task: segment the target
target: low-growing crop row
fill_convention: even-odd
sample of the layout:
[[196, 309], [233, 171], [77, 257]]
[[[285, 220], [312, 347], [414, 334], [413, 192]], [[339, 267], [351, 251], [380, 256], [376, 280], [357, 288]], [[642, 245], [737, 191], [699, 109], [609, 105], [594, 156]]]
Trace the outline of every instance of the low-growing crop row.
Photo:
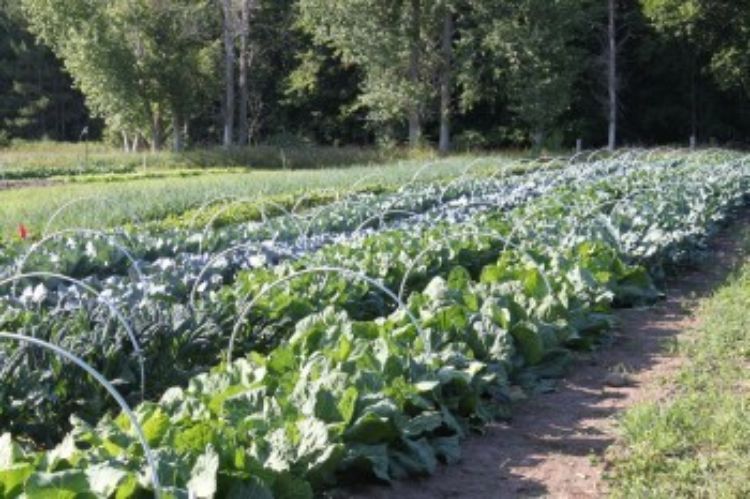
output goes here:
[[[319, 170], [287, 171], [252, 170], [245, 173], [216, 173], [209, 171], [199, 177], [143, 179], [112, 183], [102, 182], [53, 185], [42, 188], [29, 187], [0, 191], [0, 239], [13, 239], [19, 224], [25, 224], [32, 234], [39, 234], [46, 224], [51, 214], [63, 205], [71, 201], [76, 203], [58, 216], [52, 230], [70, 227], [102, 228], [115, 227], [131, 222], [142, 223], [161, 220], [199, 207], [206, 201], [230, 197], [251, 198], [332, 190], [346, 191], [356, 179], [366, 183], [397, 187], [410, 181], [422, 163], [411, 161], [388, 166], [366, 165]], [[467, 162], [477, 161], [480, 167], [486, 162], [492, 164], [499, 162], [516, 164], [520, 162], [493, 157], [462, 159], [453, 158], [436, 161], [422, 171], [419, 178], [424, 181], [436, 181], [461, 174]]]
[[[392, 186], [359, 182], [342, 192], [335, 190], [315, 190], [301, 196], [297, 193], [258, 197], [218, 196], [210, 199], [194, 210], [146, 225], [140, 224], [130, 230], [106, 231], [72, 228], [53, 231], [57, 219], [81, 200], [73, 199], [54, 212], [41, 231], [36, 243], [30, 247], [19, 245], [9, 247], [0, 258], [8, 264], [16, 259], [16, 268], [6, 265], [5, 273], [12, 272], [20, 267], [59, 273], [80, 278], [90, 275], [105, 277], [111, 274], [125, 273], [135, 259], [141, 266], [163, 257], [203, 261], [217, 253], [244, 244], [227, 256], [235, 256], [242, 251], [257, 251], [249, 243], [271, 243], [278, 252], [308, 252], [338, 236], [364, 231], [369, 228], [382, 228], [394, 221], [410, 218], [418, 214], [430, 219], [445, 217], [447, 211], [456, 216], [487, 207], [491, 201], [503, 200], [510, 195], [517, 203], [552, 188], [566, 179], [551, 179], [550, 185], [542, 185], [550, 176], [542, 174], [523, 175], [524, 170], [501, 164], [493, 172], [498, 179], [482, 178], [480, 182], [472, 177], [449, 178], [446, 184], [410, 182], [397, 189]], [[451, 205], [455, 201], [471, 199], [474, 206]]]
[[[184, 254], [174, 260], [161, 259], [126, 277], [90, 278], [80, 283], [61, 279], [61, 269], [46, 267], [24, 278], [42, 282], [19, 287], [9, 271], [6, 281], [11, 295], [1, 302], [0, 326], [5, 329], [33, 332], [34, 336], [68, 347], [117, 382], [119, 388], [137, 401], [144, 387], [150, 397], [158, 396], [164, 389], [216, 364], [227, 344], [246, 295], [253, 294], [295, 269], [338, 264], [380, 278], [391, 289], [420, 289], [433, 276], [462, 264], [476, 274], [503, 251], [492, 232], [505, 230], [503, 220], [480, 220], [480, 212], [492, 212], [533, 198], [540, 189], [552, 189], [559, 181], [541, 184], [539, 175], [521, 177], [475, 189], [477, 199], [497, 196], [496, 204], [454, 203], [455, 195], [435, 186], [424, 191], [406, 191], [412, 205], [433, 206], [437, 197], [449, 202], [403, 220], [412, 230], [395, 229], [373, 234], [363, 230], [358, 237], [311, 252], [286, 264], [266, 269], [271, 262], [253, 246], [245, 248], [245, 259], [213, 261], [207, 272], [199, 256]], [[70, 372], [44, 352], [22, 351], [10, 357], [8, 373], [20, 381], [0, 393], [6, 402], [0, 405], [0, 418], [16, 432], [26, 433], [49, 442], [57, 437], [50, 427], [64, 430], [69, 413], [100, 414], [108, 395], [100, 390], [100, 398], [94, 397], [91, 382]], [[242, 333], [237, 345], [242, 352], [268, 347], [278, 341], [289, 324], [331, 302], [340, 305], [360, 319], [372, 318], [392, 310], [395, 302], [361, 280], [353, 282], [334, 274], [322, 281], [313, 273], [291, 281], [258, 300], [248, 319], [256, 334]], [[215, 297], [209, 293], [231, 277], [243, 263], [258, 267], [234, 286], [225, 287]], [[68, 254], [80, 262], [80, 252], [100, 255], [91, 243], [66, 251], [46, 253], [49, 264], [55, 265], [58, 255]], [[612, 182], [613, 168], [605, 165], [586, 175], [589, 183], [606, 176]], [[120, 247], [104, 248], [103, 261], [119, 255], [124, 261]], [[451, 228], [463, 236], [446, 238], [446, 231]], [[127, 317], [112, 315], [113, 310], [128, 310]], [[34, 268], [25, 261], [22, 268], [10, 267], [10, 271]], [[467, 187], [453, 186], [459, 192], [466, 192]], [[52, 363], [52, 374], [42, 367]], [[476, 232], [483, 227], [491, 236]], [[309, 251], [308, 239], [301, 243]], [[385, 202], [395, 202], [389, 195]]]
[[[559, 374], [569, 361], [569, 349], [589, 347], [610, 323], [610, 307], [654, 301], [659, 295], [651, 277], [691, 256], [725, 217], [744, 202], [750, 183], [750, 173], [736, 157], [673, 156], [623, 164], [611, 159], [594, 169], [571, 186], [541, 182], [555, 188], [510, 204], [496, 201], [485, 210], [455, 211], [436, 222], [417, 215], [390, 229], [327, 245], [286, 262], [242, 272], [233, 284], [192, 289], [185, 281], [146, 291], [129, 304], [127, 318], [148, 359], [152, 377], [165, 383], [146, 392], [154, 401], [141, 403], [135, 412], [158, 468], [157, 481], [127, 416], [105, 417], [95, 424], [76, 418], [62, 443], [48, 451], [39, 451], [6, 435], [0, 438], [0, 495], [50, 493], [134, 497], [159, 487], [163, 496], [303, 497], [342, 479], [368, 475], [385, 480], [433, 471], [438, 461], [451, 462], [459, 457], [459, 441], [470, 429], [506, 412], [518, 386], [531, 391], [542, 380]], [[17, 300], [5, 300], [1, 328], [26, 331], [81, 353], [133, 397], [137, 396], [138, 358], [106, 308], [67, 287], [37, 286]], [[0, 351], [0, 369], [18, 383], [2, 385], [0, 414], [28, 424], [15, 430], [34, 435], [33, 425], [51, 421], [44, 410], [63, 407], [61, 412], [85, 409], [70, 394], [87, 393], [95, 411], [106, 406], [82, 378], [65, 375], [66, 364], [16, 344]], [[231, 335], [235, 353], [208, 372], [202, 372], [225, 351]], [[95, 284], [109, 292], [99, 301], [115, 296], [106, 279]]]

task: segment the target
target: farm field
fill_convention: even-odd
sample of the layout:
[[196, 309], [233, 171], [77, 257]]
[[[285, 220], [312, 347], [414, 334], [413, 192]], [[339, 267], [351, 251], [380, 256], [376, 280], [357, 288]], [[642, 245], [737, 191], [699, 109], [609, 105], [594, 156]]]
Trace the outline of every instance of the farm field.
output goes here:
[[158, 171], [188, 169], [222, 169], [228, 167], [262, 169], [296, 169], [347, 166], [353, 164], [381, 163], [396, 160], [410, 155], [403, 151], [385, 152], [376, 148], [348, 147], [326, 147], [315, 145], [290, 145], [223, 148], [203, 148], [177, 153], [165, 151], [154, 153], [143, 151], [139, 154], [130, 153], [99, 142], [85, 143], [68, 143], [36, 141], [28, 142], [20, 141], [0, 150], [0, 180], [37, 179], [89, 175], [126, 174], [143, 170]]
[[393, 189], [410, 181], [421, 167], [429, 165], [420, 172], [419, 178], [421, 182], [459, 175], [468, 164], [479, 170], [506, 165], [515, 172], [529, 168], [528, 162], [502, 157], [463, 156], [458, 158], [429, 161], [406, 161], [386, 166], [365, 165], [342, 168], [290, 171], [266, 170], [166, 170], [144, 174], [153, 178], [132, 178], [136, 174], [119, 175], [116, 182], [107, 179], [113, 174], [76, 175], [69, 178], [75, 182], [56, 185], [0, 190], [0, 239], [12, 239], [21, 223], [35, 233], [47, 230], [76, 227], [96, 228], [111, 227], [132, 222], [161, 221], [174, 218], [207, 204], [223, 211], [221, 217], [236, 221], [243, 216], [257, 216], [257, 209], [249, 208], [264, 200], [285, 204], [290, 210], [303, 194], [316, 203], [356, 190], [372, 190]]
[[[1, 497], [146, 497], [309, 497], [356, 480], [386, 481], [434, 472], [439, 462], [452, 464], [461, 458], [461, 441], [491, 420], [510, 417], [513, 401], [541, 392], [573, 365], [573, 352], [596, 349], [613, 325], [614, 309], [653, 304], [662, 298], [664, 278], [702, 255], [710, 238], [747, 203], [750, 184], [748, 156], [730, 151], [624, 150], [612, 155], [596, 153], [534, 163], [501, 157], [457, 157], [433, 162], [294, 172], [204, 173], [193, 177], [92, 182], [0, 191], [0, 209], [5, 237], [0, 253], [0, 475]], [[98, 380], [73, 367], [77, 366], [100, 373]]]

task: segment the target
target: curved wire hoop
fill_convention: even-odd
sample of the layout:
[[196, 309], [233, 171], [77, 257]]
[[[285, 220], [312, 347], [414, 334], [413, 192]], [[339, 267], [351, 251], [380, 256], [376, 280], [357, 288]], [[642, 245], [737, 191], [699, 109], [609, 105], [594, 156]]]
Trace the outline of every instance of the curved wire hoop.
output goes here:
[[77, 286], [93, 296], [100, 302], [107, 306], [126, 331], [138, 360], [140, 369], [140, 386], [142, 399], [145, 398], [145, 355], [138, 342], [135, 333], [123, 314], [113, 303], [102, 296], [97, 290], [80, 280], [60, 274], [48, 272], [29, 272], [31, 273], [19, 274], [0, 280], [0, 287], [13, 283], [26, 278], [51, 278], [61, 280]]
[[151, 481], [154, 488], [154, 494], [158, 499], [161, 495], [161, 488], [158, 476], [158, 469], [155, 458], [136, 416], [128, 404], [114, 386], [99, 372], [77, 356], [58, 346], [39, 339], [17, 334], [0, 332], [0, 339], [8, 340], [27, 343], [37, 347], [46, 349], [61, 357], [75, 364], [90, 375], [109, 392], [129, 419], [144, 451], [145, 456], [151, 473]]

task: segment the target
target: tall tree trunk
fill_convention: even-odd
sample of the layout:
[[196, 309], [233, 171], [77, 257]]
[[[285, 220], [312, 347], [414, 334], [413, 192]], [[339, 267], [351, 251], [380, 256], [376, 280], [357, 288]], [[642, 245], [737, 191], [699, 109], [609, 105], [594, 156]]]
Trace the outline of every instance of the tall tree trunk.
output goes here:
[[161, 115], [160, 110], [157, 109], [152, 112], [152, 139], [151, 146], [152, 152], [156, 152], [161, 150], [163, 143], [163, 124]]
[[173, 145], [173, 152], [181, 152], [184, 148], [183, 134], [182, 125], [182, 120], [177, 112], [172, 112], [172, 123]]
[[607, 79], [608, 93], [608, 122], [609, 126], [608, 133], [608, 149], [614, 152], [617, 142], [617, 117], [618, 95], [617, 68], [616, 12], [616, 0], [608, 0], [608, 32], [607, 71], [608, 75]]
[[[415, 90], [419, 86], [420, 66], [420, 49], [421, 27], [421, 0], [411, 0], [410, 52], [409, 71], [409, 79]], [[422, 132], [421, 125], [421, 117], [419, 101], [415, 94], [409, 108], [409, 140], [410, 146], [414, 148], [420, 145]]]
[[224, 147], [228, 147], [232, 146], [234, 139], [235, 95], [235, 84], [234, 80], [235, 68], [235, 46], [234, 41], [235, 37], [234, 20], [234, 13], [232, 7], [232, 0], [221, 0], [223, 16], [223, 41], [225, 53], [225, 77], [224, 122], [223, 143]]
[[127, 153], [130, 152], [130, 145], [127, 132], [123, 131], [121, 133], [123, 141], [123, 151]]
[[535, 152], [541, 152], [544, 142], [546, 135], [543, 129], [539, 128], [533, 131], [531, 135], [532, 147]]
[[454, 26], [453, 13], [446, 7], [444, 15], [443, 27], [441, 44], [442, 62], [442, 68], [440, 82], [440, 119], [439, 152], [442, 154], [449, 152], [451, 147], [451, 123], [452, 72], [453, 56], [453, 42]]
[[250, 11], [253, 6], [254, 0], [242, 0], [240, 39], [239, 66], [238, 88], [239, 86], [239, 104], [238, 145], [247, 145], [249, 133], [248, 118], [248, 103], [249, 99], [248, 78], [247, 78], [249, 62], [249, 47]]

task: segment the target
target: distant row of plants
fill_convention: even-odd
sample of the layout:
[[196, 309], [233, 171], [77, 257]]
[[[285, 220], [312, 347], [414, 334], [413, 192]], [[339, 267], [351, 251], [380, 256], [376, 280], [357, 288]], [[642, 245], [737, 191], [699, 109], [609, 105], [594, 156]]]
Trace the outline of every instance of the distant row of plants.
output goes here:
[[267, 145], [225, 148], [217, 147], [190, 149], [180, 153], [143, 151], [139, 153], [129, 153], [98, 143], [89, 144], [55, 143], [42, 142], [38, 143], [21, 143], [6, 149], [0, 149], [0, 180], [14, 180], [88, 175], [125, 174], [150, 170], [177, 169], [190, 170], [208, 168], [297, 169], [308, 169], [379, 163], [406, 158], [433, 158], [431, 151], [409, 151], [398, 149], [347, 147], [326, 147], [301, 144], [293, 145]]

